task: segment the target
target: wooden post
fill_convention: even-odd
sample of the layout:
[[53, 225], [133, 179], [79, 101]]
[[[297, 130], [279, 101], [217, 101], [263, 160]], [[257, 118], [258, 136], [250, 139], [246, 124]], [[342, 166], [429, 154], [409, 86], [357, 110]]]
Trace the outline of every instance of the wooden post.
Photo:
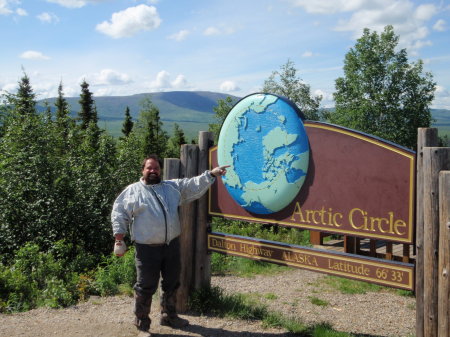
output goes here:
[[424, 228], [423, 247], [424, 257], [423, 261], [424, 267], [424, 335], [427, 337], [433, 337], [437, 336], [438, 328], [438, 270], [439, 232], [439, 172], [449, 168], [450, 164], [450, 148], [426, 147], [423, 150], [423, 163], [424, 173], [423, 198], [424, 220]]
[[344, 236], [344, 252], [347, 253], [356, 254], [357, 252], [357, 242], [356, 237], [345, 235]]
[[180, 177], [180, 159], [174, 158], [165, 158], [164, 161], [163, 175], [164, 179], [176, 179]]
[[416, 337], [424, 337], [424, 300], [423, 296], [424, 286], [423, 287], [424, 277], [423, 250], [424, 221], [423, 216], [423, 148], [437, 146], [438, 144], [438, 133], [436, 128], [418, 128], [418, 136], [416, 162], [416, 251], [415, 284], [416, 306]]
[[[177, 311], [181, 313], [185, 312], [187, 310], [189, 294], [193, 286], [193, 270], [194, 238], [196, 211], [196, 202], [192, 202], [181, 206], [180, 211], [181, 233], [180, 237], [181, 253], [181, 262], [180, 287], [177, 293]], [[181, 178], [189, 178], [197, 175], [198, 157], [198, 149], [197, 145], [189, 144], [181, 145], [180, 161], [181, 159]]]
[[441, 171], [439, 179], [440, 218], [439, 265], [439, 278], [438, 293], [439, 297], [438, 312], [438, 337], [450, 337], [450, 331], [450, 271], [450, 171]]
[[[208, 193], [207, 193], [197, 201], [197, 217], [195, 254], [194, 273], [194, 285], [195, 289], [210, 285], [211, 277], [211, 272], [210, 257], [207, 253], [207, 238], [208, 216]], [[212, 145], [213, 133], [201, 131], [199, 134], [199, 139], [198, 174], [202, 174], [205, 170], [209, 169], [209, 147]]]
[[310, 243], [313, 245], [323, 245], [323, 236], [322, 236], [320, 231], [312, 230], [309, 231], [310, 235]]

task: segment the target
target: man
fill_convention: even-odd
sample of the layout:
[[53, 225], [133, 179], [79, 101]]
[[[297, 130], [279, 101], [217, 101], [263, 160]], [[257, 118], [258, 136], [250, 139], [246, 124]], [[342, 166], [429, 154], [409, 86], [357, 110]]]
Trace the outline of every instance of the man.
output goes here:
[[117, 256], [122, 256], [125, 252], [126, 248], [123, 238], [130, 227], [131, 240], [135, 241], [137, 278], [134, 288], [135, 292], [135, 326], [142, 331], [148, 331], [151, 323], [149, 316], [152, 298], [157, 289], [160, 275], [162, 276], [161, 317], [160, 323], [175, 328], [180, 328], [188, 325], [188, 321], [179, 317], [176, 312], [176, 292], [180, 284], [179, 278], [181, 269], [179, 236], [181, 231], [178, 213], [178, 206], [201, 197], [212, 184], [217, 176], [225, 175], [227, 166], [217, 167], [198, 176], [191, 178], [168, 180], [161, 181], [161, 163], [156, 155], [151, 155], [142, 162], [142, 178], [137, 182], [128, 186], [117, 198], [114, 203], [111, 217], [115, 242], [114, 251]]

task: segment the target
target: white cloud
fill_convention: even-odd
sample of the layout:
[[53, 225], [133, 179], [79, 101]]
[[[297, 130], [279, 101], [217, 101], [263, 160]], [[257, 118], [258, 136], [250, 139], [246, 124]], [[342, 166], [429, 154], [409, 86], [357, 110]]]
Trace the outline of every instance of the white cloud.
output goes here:
[[[11, 7], [17, 4], [20, 4], [20, 1], [16, 0], [0, 0], [0, 15], [9, 15], [14, 13], [14, 11]], [[16, 12], [20, 16], [23, 10], [19, 8]]]
[[305, 51], [301, 56], [304, 58], [308, 58], [314, 56], [313, 52], [309, 51]]
[[409, 0], [378, 0], [373, 2], [365, 1], [360, 2], [365, 6], [360, 6], [351, 16], [348, 20], [340, 20], [335, 28], [338, 31], [347, 31], [352, 32], [354, 38], [360, 37], [364, 28], [368, 28], [374, 31], [382, 32], [386, 25], [393, 25], [395, 33], [400, 36], [399, 46], [410, 49], [411, 52], [415, 52], [419, 49], [432, 43], [426, 39], [429, 34], [428, 28], [426, 26], [427, 22], [437, 13], [437, 9], [435, 5], [429, 4], [415, 7], [414, 3]]
[[93, 77], [93, 85], [117, 85], [126, 84], [132, 82], [130, 78], [127, 74], [120, 73], [114, 70], [110, 69], [102, 69], [99, 74], [94, 74]]
[[205, 35], [210, 36], [215, 35], [219, 35], [220, 33], [219, 29], [215, 27], [209, 27], [205, 29], [204, 34]]
[[[329, 14], [340, 12], [344, 12], [357, 10], [361, 8], [370, 1], [364, 0], [336, 0], [332, 1], [314, 0], [288, 0], [294, 7], [303, 7], [308, 13]], [[376, 0], [371, 2], [377, 2]]]
[[174, 40], [177, 41], [181, 41], [185, 39], [189, 35], [189, 31], [187, 30], [182, 30], [178, 32], [169, 36], [169, 38]]
[[46, 23], [55, 23], [59, 22], [59, 18], [54, 14], [52, 13], [44, 12], [38, 15], [37, 16], [37, 17], [41, 22]]
[[437, 84], [435, 94], [435, 98], [432, 105], [433, 108], [446, 109], [450, 109], [450, 90], [449, 90], [442, 86], [438, 85]]
[[162, 70], [157, 74], [156, 79], [149, 84], [150, 90], [161, 91], [166, 91], [174, 89], [189, 89], [188, 83], [184, 75], [180, 74], [177, 76], [175, 80], [171, 81], [171, 76], [169, 72]]
[[440, 32], [445, 31], [447, 30], [446, 21], [441, 19], [440, 19], [433, 25], [433, 29]]
[[[400, 36], [400, 46], [408, 48], [414, 53], [420, 48], [431, 45], [431, 42], [425, 39], [429, 34], [426, 24], [438, 11], [437, 5], [431, 4], [423, 4], [416, 6], [414, 2], [410, 0], [337, 0], [333, 1], [313, 0], [288, 0], [293, 6], [303, 8], [307, 13], [328, 14], [348, 12], [352, 13], [350, 18], [339, 20], [335, 29], [338, 31], [347, 31], [352, 32], [355, 39], [360, 37], [364, 28], [368, 28], [374, 31], [382, 32], [386, 25], [393, 25], [396, 34]], [[438, 23], [438, 30], [442, 25], [442, 23]]]
[[235, 82], [231, 81], [224, 81], [220, 86], [220, 91], [225, 92], [239, 91], [240, 89], [236, 84]]
[[220, 28], [214, 26], [210, 26], [203, 31], [203, 34], [207, 36], [222, 35], [228, 35], [234, 33], [235, 31], [234, 29], [230, 27]]
[[89, 3], [98, 3], [104, 1], [109, 1], [107, 0], [45, 0], [50, 3], [54, 3], [59, 5], [63, 7], [70, 8], [79, 8], [83, 7]]
[[80, 8], [86, 5], [88, 1], [82, 0], [47, 0], [47, 2], [59, 4], [60, 5], [67, 8]]
[[415, 18], [421, 21], [426, 21], [432, 18], [437, 12], [437, 8], [432, 4], [426, 4], [418, 6], [414, 13]]
[[184, 75], [181, 74], [177, 76], [175, 80], [171, 82], [172, 87], [177, 89], [186, 88], [187, 84], [187, 81]]
[[18, 8], [16, 11], [16, 14], [20, 16], [27, 16], [28, 14], [26, 10], [22, 8]]
[[170, 75], [167, 71], [163, 70], [162, 69], [157, 75], [155, 80], [150, 83], [150, 87], [153, 89], [160, 89], [162, 90], [167, 89], [171, 87], [170, 82]]
[[130, 37], [141, 31], [147, 31], [155, 29], [160, 26], [161, 20], [155, 7], [142, 4], [135, 7], [130, 7], [123, 11], [113, 13], [110, 22], [104, 21], [96, 26], [96, 30], [101, 32], [114, 38]]
[[12, 10], [8, 7], [8, 3], [4, 0], [0, 0], [0, 14], [3, 15], [8, 15], [12, 13]]
[[23, 52], [20, 56], [20, 58], [26, 59], [39, 60], [46, 60], [50, 59], [50, 58], [42, 53], [37, 51], [36, 51], [31, 50]]

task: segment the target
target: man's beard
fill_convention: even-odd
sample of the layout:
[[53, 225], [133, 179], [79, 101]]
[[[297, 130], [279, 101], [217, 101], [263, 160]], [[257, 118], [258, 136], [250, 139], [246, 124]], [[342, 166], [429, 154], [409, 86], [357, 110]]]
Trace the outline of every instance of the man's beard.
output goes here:
[[152, 174], [147, 177], [146, 182], [148, 184], [157, 184], [161, 182], [161, 177], [157, 175]]

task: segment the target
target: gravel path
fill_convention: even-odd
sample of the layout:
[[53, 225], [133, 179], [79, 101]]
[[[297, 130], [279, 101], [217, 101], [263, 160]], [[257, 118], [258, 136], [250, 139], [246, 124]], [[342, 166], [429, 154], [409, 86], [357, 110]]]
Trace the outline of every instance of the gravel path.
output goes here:
[[[391, 292], [380, 292], [361, 295], [343, 295], [330, 288], [323, 281], [325, 275], [296, 269], [270, 276], [256, 276], [252, 278], [242, 278], [233, 276], [213, 277], [212, 284], [220, 287], [228, 293], [248, 293], [266, 303], [269, 308], [300, 319], [306, 323], [328, 322], [335, 330], [380, 337], [405, 337], [415, 335], [415, 298], [403, 297]], [[97, 337], [134, 337], [139, 335], [131, 323], [133, 318], [132, 311], [133, 298], [123, 296], [116, 296], [107, 298], [93, 297], [88, 301], [72, 307], [58, 310], [41, 308], [22, 313], [10, 315], [0, 314], [0, 336], [43, 337], [53, 336], [70, 337], [74, 336]], [[232, 320], [191, 314], [180, 315], [190, 321], [190, 326], [182, 330], [176, 330], [158, 325], [158, 306], [153, 304], [151, 316], [153, 321], [151, 329], [153, 336], [257, 337], [287, 337], [292, 335], [281, 329], [264, 329], [260, 322]], [[311, 296], [329, 303], [324, 306], [318, 306], [311, 303]]]

